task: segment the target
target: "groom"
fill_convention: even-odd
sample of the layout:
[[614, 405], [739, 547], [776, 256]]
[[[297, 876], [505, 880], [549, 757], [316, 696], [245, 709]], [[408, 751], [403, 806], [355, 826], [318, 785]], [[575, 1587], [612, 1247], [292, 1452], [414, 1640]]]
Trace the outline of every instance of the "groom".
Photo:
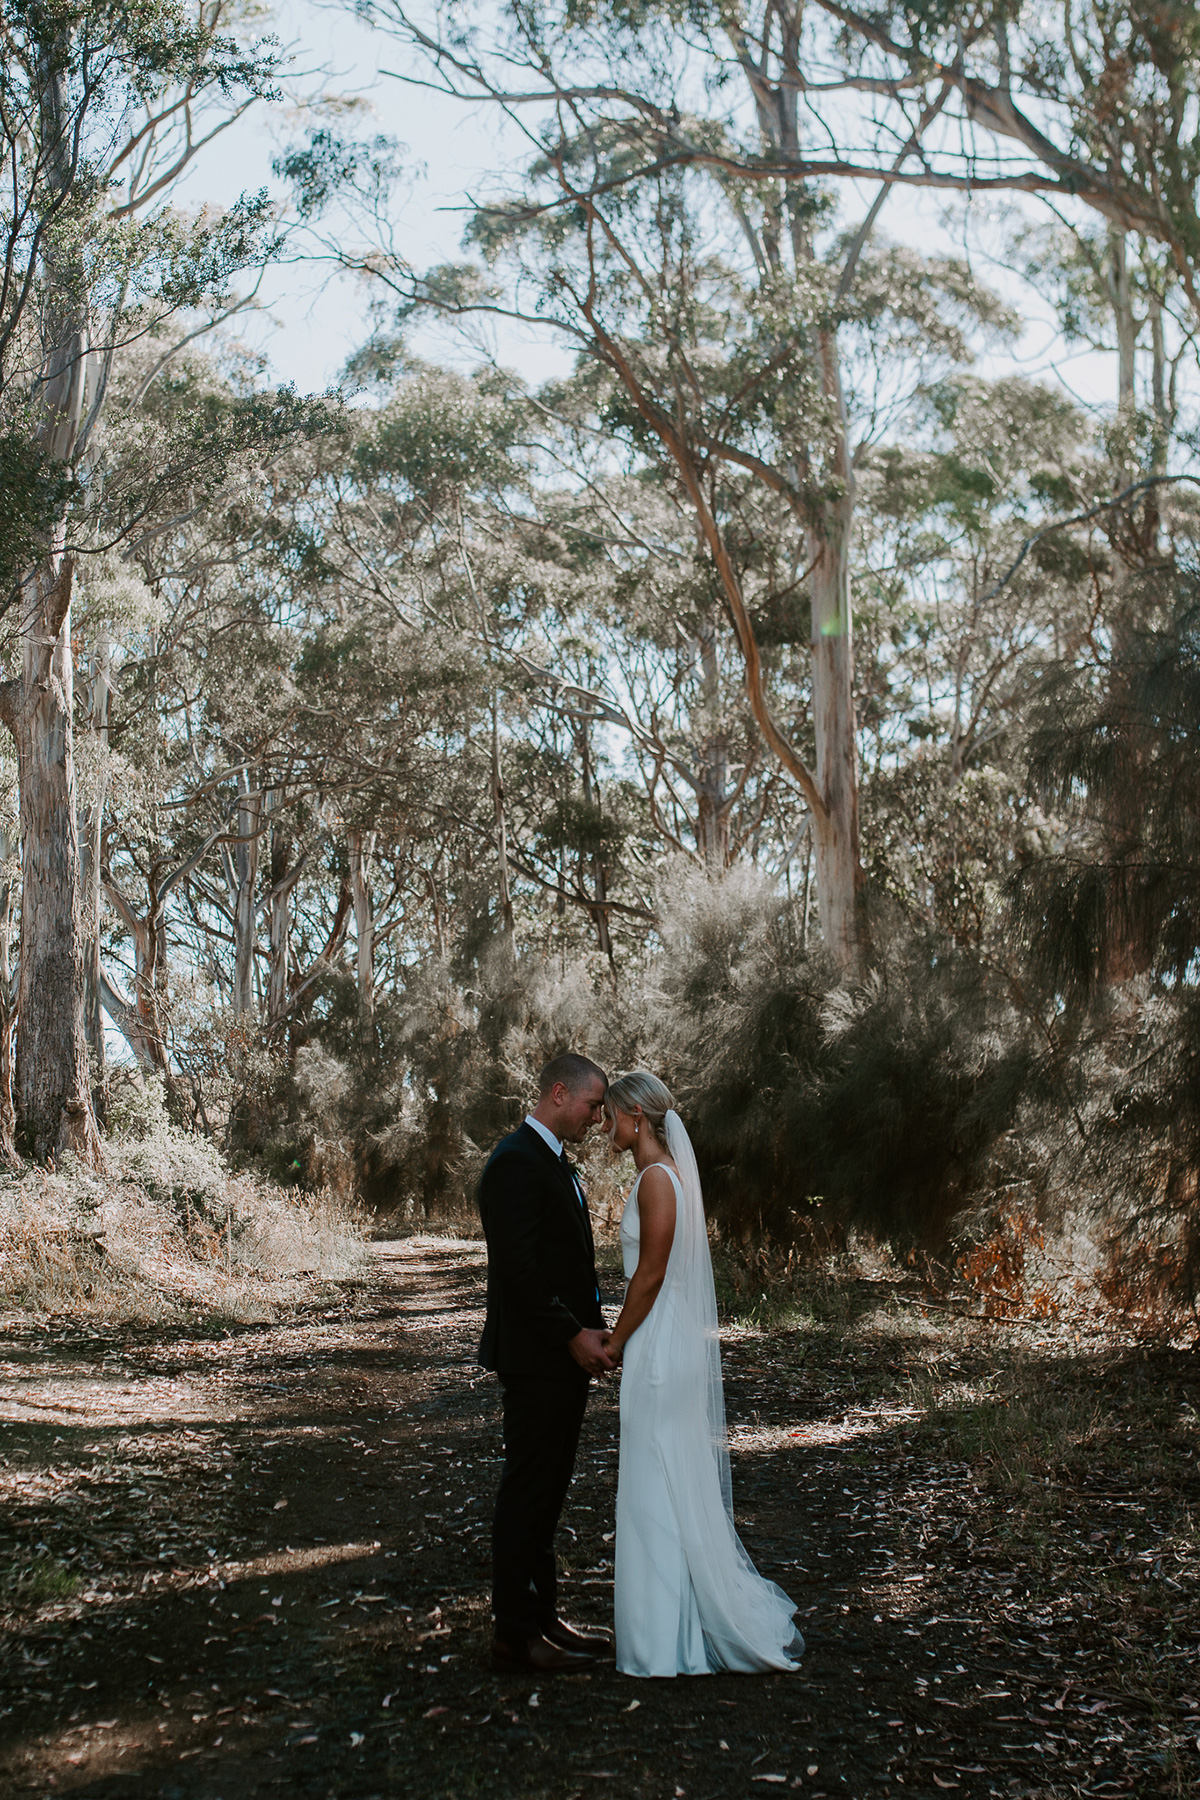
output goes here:
[[487, 1312], [478, 1360], [498, 1373], [502, 1389], [504, 1462], [495, 1508], [493, 1532], [493, 1668], [548, 1673], [587, 1668], [611, 1647], [606, 1638], [585, 1636], [558, 1618], [554, 1535], [572, 1475], [590, 1378], [615, 1367], [604, 1350], [609, 1334], [601, 1310], [590, 1221], [582, 1187], [563, 1145], [579, 1143], [602, 1118], [607, 1081], [603, 1070], [583, 1056], [557, 1055], [540, 1073], [538, 1104], [517, 1129], [498, 1144], [483, 1173], [478, 1199], [488, 1253]]

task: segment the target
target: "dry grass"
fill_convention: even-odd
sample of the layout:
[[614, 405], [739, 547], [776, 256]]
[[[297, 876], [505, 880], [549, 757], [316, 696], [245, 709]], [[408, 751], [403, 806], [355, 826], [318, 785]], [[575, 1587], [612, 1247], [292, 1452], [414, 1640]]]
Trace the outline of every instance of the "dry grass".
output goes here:
[[352, 1278], [363, 1268], [365, 1223], [348, 1205], [328, 1192], [308, 1196], [252, 1176], [230, 1174], [210, 1145], [154, 1118], [140, 1135], [118, 1136], [108, 1146], [109, 1170], [100, 1177], [68, 1163], [54, 1173], [38, 1169], [0, 1178], [0, 1310], [143, 1323], [173, 1320], [197, 1312], [239, 1323], [267, 1322], [323, 1282]]

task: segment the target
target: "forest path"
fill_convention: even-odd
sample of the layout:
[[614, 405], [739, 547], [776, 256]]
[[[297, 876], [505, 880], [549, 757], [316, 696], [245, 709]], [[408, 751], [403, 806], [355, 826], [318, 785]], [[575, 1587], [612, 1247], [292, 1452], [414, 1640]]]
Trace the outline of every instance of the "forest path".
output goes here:
[[[1184, 1794], [1199, 1721], [1195, 1694], [1164, 1678], [1130, 1680], [1122, 1659], [1165, 1633], [1187, 1687], [1196, 1638], [1168, 1623], [1188, 1576], [1149, 1489], [1097, 1459], [1099, 1488], [1045, 1507], [985, 1490], [960, 1441], [922, 1423], [921, 1382], [991, 1380], [997, 1346], [952, 1329], [938, 1336], [879, 1283], [847, 1283], [823, 1325], [731, 1329], [724, 1349], [739, 1523], [752, 1554], [795, 1598], [810, 1645], [798, 1676], [638, 1683], [608, 1669], [543, 1683], [488, 1672], [488, 1524], [496, 1471], [498, 1411], [494, 1382], [474, 1365], [482, 1301], [483, 1251], [477, 1243], [421, 1238], [376, 1246], [367, 1284], [351, 1299], [272, 1326], [185, 1333], [9, 1329], [0, 1368], [5, 1426], [0, 1571], [10, 1570], [0, 1702], [0, 1792], [117, 1800], [242, 1800], [250, 1795], [454, 1797], [637, 1795], [652, 1800], [726, 1800], [786, 1787], [815, 1796]], [[617, 1420], [615, 1384], [594, 1389], [565, 1527], [569, 1617], [609, 1624]], [[1052, 1365], [1079, 1375], [1070, 1417], [1130, 1375], [1107, 1360]], [[1125, 1507], [1140, 1513], [1150, 1544], [1092, 1566]], [[1185, 1357], [1149, 1370], [1146, 1384], [1174, 1406], [1194, 1366]], [[1128, 1567], [1132, 1599], [1111, 1572]]]

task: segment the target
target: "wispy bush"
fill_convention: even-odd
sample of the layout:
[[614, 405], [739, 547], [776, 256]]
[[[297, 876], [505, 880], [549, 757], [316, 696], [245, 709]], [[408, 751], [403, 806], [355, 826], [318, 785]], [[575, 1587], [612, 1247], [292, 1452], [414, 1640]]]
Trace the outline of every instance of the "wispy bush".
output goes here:
[[848, 986], [825, 957], [801, 952], [789, 909], [763, 885], [744, 881], [681, 886], [664, 934], [662, 1042], [706, 1169], [709, 1201], [725, 1233], [744, 1243], [763, 1237], [832, 1249], [854, 1225], [896, 1244], [942, 1249], [1017, 1111], [1032, 1065], [1023, 1022], [982, 981], [975, 963], [950, 949], [898, 931], [864, 984]]
[[[484, 1159], [535, 1096], [537, 1069], [555, 1051], [574, 1046], [614, 1069], [642, 1062], [659, 1069], [674, 1089], [696, 1143], [711, 1212], [728, 1245], [771, 1262], [837, 1249], [854, 1227], [895, 1243], [945, 1251], [954, 1222], [971, 1202], [1014, 1117], [1033, 1064], [1025, 1029], [1011, 1006], [989, 989], [969, 955], [897, 927], [869, 981], [850, 988], [822, 953], [803, 949], [791, 908], [769, 881], [738, 868], [721, 879], [676, 868], [664, 879], [658, 949], [624, 994], [614, 994], [606, 968], [490, 952], [466, 983], [441, 962], [414, 970], [381, 1019], [377, 1045], [365, 1053], [346, 1038], [311, 1042], [299, 1051], [278, 1117], [289, 1117], [295, 1161], [319, 1170], [324, 1144], [351, 1145], [362, 1191], [378, 1210], [412, 1220], [474, 1221], [474, 1191]], [[599, 1133], [586, 1153], [593, 1203], [602, 1220], [615, 1217], [625, 1168], [615, 1167]]]
[[1024, 867], [1014, 885], [1014, 914], [1030, 969], [1054, 1018], [1062, 1084], [1072, 1089], [1072, 1108], [1062, 1110], [1061, 1127], [1072, 1135], [1078, 1175], [1105, 1240], [1109, 1267], [1101, 1282], [1116, 1311], [1163, 1323], [1192, 1305], [1200, 1289], [1200, 1006], [1197, 994], [1200, 927], [1200, 767], [1195, 753], [1200, 722], [1200, 581], [1193, 544], [1190, 564], [1154, 572], [1138, 617], [1126, 619], [1111, 659], [1083, 674], [1067, 667], [1049, 690], [1033, 729], [1031, 777], [1063, 819], [1058, 841]]
[[[582, 962], [550, 969], [538, 957], [515, 958], [494, 947], [465, 982], [445, 962], [433, 961], [411, 971], [403, 989], [380, 1006], [375, 1043], [368, 1047], [341, 1030], [339, 1020], [297, 1050], [290, 1070], [282, 1058], [277, 1064], [275, 1106], [262, 1111], [274, 1121], [271, 1135], [254, 1147], [269, 1169], [294, 1168], [308, 1185], [327, 1182], [330, 1165], [343, 1156], [353, 1170], [353, 1186], [377, 1213], [403, 1222], [450, 1221], [475, 1227], [474, 1193], [484, 1162], [498, 1138], [512, 1129], [535, 1098], [537, 1070], [559, 1049], [570, 1045], [611, 1064], [636, 1036], [607, 979]], [[605, 1143], [596, 1137], [585, 1154], [593, 1201], [603, 1219], [617, 1197]]]

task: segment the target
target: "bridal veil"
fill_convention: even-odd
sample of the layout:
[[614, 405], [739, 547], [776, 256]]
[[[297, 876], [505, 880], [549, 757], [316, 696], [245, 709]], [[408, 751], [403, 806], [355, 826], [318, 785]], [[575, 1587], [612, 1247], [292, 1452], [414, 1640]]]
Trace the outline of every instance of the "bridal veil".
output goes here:
[[[794, 1605], [778, 1587], [758, 1574], [737, 1535], [734, 1525], [714, 1280], [697, 1167], [689, 1136], [675, 1110], [666, 1114], [667, 1147], [677, 1167], [675, 1231], [663, 1286], [647, 1318], [626, 1344], [621, 1393], [621, 1461], [617, 1520], [616, 1607], [618, 1665], [625, 1673], [646, 1675], [794, 1669], [804, 1645], [793, 1619]], [[621, 1234], [636, 1263], [636, 1183]]]

